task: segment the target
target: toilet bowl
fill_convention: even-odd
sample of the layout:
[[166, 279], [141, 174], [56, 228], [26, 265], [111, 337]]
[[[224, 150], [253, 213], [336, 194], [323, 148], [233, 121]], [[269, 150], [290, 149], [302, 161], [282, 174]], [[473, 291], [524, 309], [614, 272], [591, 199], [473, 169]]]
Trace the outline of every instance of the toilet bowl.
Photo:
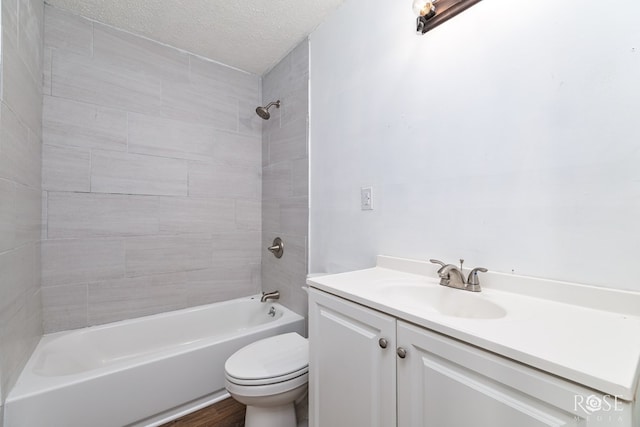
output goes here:
[[304, 396], [307, 390], [308, 374], [308, 341], [297, 333], [288, 333], [259, 340], [242, 348], [228, 358], [225, 364], [225, 384], [227, 390], [235, 400], [246, 405], [245, 427], [296, 427], [295, 401]]

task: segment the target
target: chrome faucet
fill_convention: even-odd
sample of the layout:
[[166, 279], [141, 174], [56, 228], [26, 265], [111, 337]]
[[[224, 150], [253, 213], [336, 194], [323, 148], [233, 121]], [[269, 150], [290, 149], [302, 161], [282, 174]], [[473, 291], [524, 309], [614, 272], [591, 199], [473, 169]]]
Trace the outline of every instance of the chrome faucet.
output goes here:
[[464, 260], [460, 258], [460, 268], [452, 264], [446, 264], [440, 260], [430, 259], [430, 262], [442, 266], [437, 272], [440, 278], [440, 285], [475, 292], [480, 292], [481, 289], [477, 272], [487, 272], [487, 268], [478, 267], [473, 269], [469, 274], [467, 279], [465, 280], [462, 270], [462, 267]]
[[276, 291], [278, 290], [267, 293], [263, 292], [262, 291], [261, 302], [265, 302], [269, 300], [275, 300], [279, 299], [280, 295], [279, 291]]
[[447, 264], [442, 267], [438, 272], [439, 276], [441, 279], [441, 284], [445, 284], [447, 286], [459, 288], [463, 288], [466, 283], [465, 279], [461, 270], [456, 266], [452, 264]]

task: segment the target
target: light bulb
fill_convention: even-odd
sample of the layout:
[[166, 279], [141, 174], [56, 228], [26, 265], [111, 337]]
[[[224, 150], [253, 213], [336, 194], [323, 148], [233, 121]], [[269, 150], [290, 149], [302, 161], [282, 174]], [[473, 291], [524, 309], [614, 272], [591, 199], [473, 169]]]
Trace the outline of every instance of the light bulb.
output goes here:
[[434, 5], [435, 1], [421, 0], [414, 0], [412, 6], [414, 13], [418, 16], [422, 16], [428, 18], [432, 17], [435, 13], [435, 7]]

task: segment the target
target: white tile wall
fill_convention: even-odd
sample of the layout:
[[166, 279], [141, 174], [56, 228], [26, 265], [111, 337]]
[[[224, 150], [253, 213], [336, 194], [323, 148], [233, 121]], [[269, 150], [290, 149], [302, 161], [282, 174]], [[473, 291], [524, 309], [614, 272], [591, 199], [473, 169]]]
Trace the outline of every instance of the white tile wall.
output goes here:
[[[208, 61], [201, 58], [192, 56], [190, 59], [190, 72], [191, 82], [195, 85], [205, 87], [219, 92], [221, 96], [228, 96], [240, 101], [253, 102], [257, 96], [258, 103], [260, 101], [261, 85], [261, 80], [250, 74], [237, 71], [233, 69], [215, 62]], [[251, 110], [252, 115], [246, 116], [251, 118], [256, 117], [256, 123], [260, 123], [261, 119]]]
[[263, 200], [284, 199], [292, 196], [294, 183], [292, 179], [292, 166], [291, 162], [282, 162], [274, 164], [270, 163], [263, 167]]
[[308, 108], [308, 44], [305, 40], [266, 75], [263, 82], [263, 104], [280, 99], [282, 104], [280, 109], [272, 109], [272, 118], [264, 122], [262, 158], [263, 171], [262, 190], [262, 247], [268, 247], [277, 235], [285, 241], [285, 250], [282, 258], [277, 259], [269, 254], [262, 254], [262, 285], [264, 290], [269, 291], [277, 289], [281, 292], [281, 299], [284, 304], [302, 315], [307, 313], [307, 294], [300, 288], [305, 285], [307, 270], [308, 202], [308, 155], [307, 130]]
[[15, 238], [14, 243], [16, 246], [36, 244], [40, 238], [41, 208], [41, 193], [40, 189], [24, 186], [20, 184], [16, 184], [15, 203]]
[[163, 82], [162, 94], [163, 104], [161, 110], [163, 116], [187, 122], [204, 124], [231, 131], [237, 131], [240, 114], [238, 100], [222, 91], [211, 85], [206, 86], [198, 85], [191, 81], [181, 81]]
[[[282, 258], [278, 259], [272, 256], [262, 258], [262, 281], [263, 289], [268, 290], [280, 290], [282, 303], [303, 315], [307, 315], [307, 294], [301, 288], [306, 284], [307, 264], [307, 238], [304, 236], [289, 235], [279, 232], [275, 233], [285, 242], [285, 253]], [[265, 236], [263, 240], [263, 246], [267, 247], [273, 242], [268, 232], [264, 232]]]
[[216, 130], [213, 126], [190, 123], [157, 116], [131, 113], [128, 119], [128, 152], [184, 159], [201, 160], [213, 159], [216, 140]]
[[212, 253], [213, 247], [211, 237], [196, 236], [160, 236], [131, 238], [126, 241], [126, 276], [131, 277], [178, 272], [210, 268], [212, 264]]
[[93, 56], [98, 63], [102, 64], [102, 68], [107, 69], [114, 68], [135, 75], [155, 76], [164, 80], [184, 80], [188, 79], [189, 54], [185, 53], [154, 42], [95, 22], [93, 28]]
[[159, 204], [157, 198], [153, 197], [111, 194], [87, 194], [68, 192], [49, 192], [47, 213], [48, 223], [48, 231], [47, 235], [49, 239], [122, 236], [133, 236], [156, 235], [159, 231]]
[[245, 200], [239, 199], [235, 201], [235, 219], [238, 230], [239, 229], [251, 231], [261, 231], [261, 201]]
[[18, 44], [18, 0], [2, 0], [2, 31], [3, 29], [2, 37], [4, 43], [11, 43], [16, 47]]
[[87, 300], [88, 286], [84, 283], [79, 284], [47, 287], [42, 288], [42, 293], [44, 328], [46, 330], [66, 330], [79, 328], [87, 325]]
[[262, 217], [262, 230], [269, 235], [280, 230], [280, 202], [276, 199], [272, 199], [270, 200], [265, 198], [262, 203], [262, 209], [261, 213]]
[[308, 231], [309, 207], [308, 197], [293, 197], [282, 200], [280, 203], [280, 232], [287, 234], [291, 234], [297, 236], [306, 236]]
[[213, 247], [212, 258], [213, 265], [222, 269], [230, 267], [237, 267], [260, 263], [263, 246], [254, 242], [260, 241], [260, 231], [234, 231], [236, 232], [214, 233], [212, 236]]
[[44, 96], [43, 139], [45, 144], [50, 145], [100, 149], [114, 151], [127, 151], [127, 115], [125, 111], [53, 96]]
[[43, 95], [51, 95], [51, 80], [52, 58], [52, 49], [45, 48], [44, 52], [43, 63]]
[[16, 187], [14, 182], [0, 178], [0, 253], [7, 251], [15, 247], [15, 237], [16, 229], [15, 225], [16, 217], [16, 210], [15, 206], [16, 200]]
[[93, 49], [93, 23], [87, 20], [50, 7], [46, 9], [44, 29], [44, 44], [45, 48], [63, 49], [67, 51], [91, 57]]
[[90, 192], [90, 186], [91, 158], [89, 149], [60, 147], [44, 144], [42, 154], [43, 159], [42, 180], [42, 184], [43, 190], [75, 191], [78, 192]]
[[15, 313], [26, 305], [27, 289], [32, 290], [36, 285], [37, 275], [33, 268], [35, 247], [31, 245], [23, 245], [13, 250], [5, 252], [0, 254], [0, 269], [3, 273], [0, 279], [0, 316], [4, 321], [8, 321]]
[[93, 281], [124, 277], [125, 258], [124, 241], [120, 239], [50, 239], [42, 242], [42, 286], [51, 286], [75, 284]]
[[215, 136], [214, 157], [215, 162], [224, 164], [228, 166], [237, 167], [243, 166], [257, 168], [261, 168], [261, 138], [249, 135], [225, 132], [217, 132]]
[[[46, 331], [81, 327], [252, 294], [260, 290], [261, 222], [261, 121], [253, 111], [260, 103], [261, 77], [244, 73], [47, 6], [45, 10], [45, 71], [43, 184], [46, 204], [42, 253], [44, 321]], [[15, 193], [15, 188], [0, 185], [0, 191]], [[0, 215], [12, 215], [9, 209], [0, 209]]]
[[221, 197], [232, 194], [236, 197], [247, 199], [259, 200], [261, 191], [261, 173], [258, 167], [251, 168], [234, 166], [205, 162], [189, 162], [189, 195], [203, 197]]
[[131, 111], [152, 112], [159, 110], [161, 103], [161, 94], [162, 82], [160, 77], [137, 72], [132, 72], [122, 67], [59, 49], [53, 51], [52, 62], [52, 96], [66, 98], [107, 107], [119, 108]]
[[292, 183], [293, 181], [292, 190], [293, 196], [308, 196], [309, 192], [309, 161], [307, 157], [291, 161], [292, 169]]
[[[22, 60], [21, 50], [13, 43], [7, 40], [6, 34], [11, 30], [5, 30], [3, 22], [2, 64], [3, 70], [3, 86], [2, 96], [5, 103], [10, 106], [11, 110], [20, 118], [27, 127], [39, 137], [41, 133], [42, 113], [42, 94], [41, 90], [40, 79], [36, 80], [33, 76], [28, 66]], [[21, 46], [30, 52], [29, 45]]]
[[[18, 28], [19, 54], [22, 61], [26, 67], [33, 81], [40, 83], [42, 77], [43, 45], [43, 32], [44, 10], [40, 1], [26, 0], [19, 0]], [[36, 87], [40, 89], [39, 83]]]
[[0, 177], [10, 180], [35, 188], [39, 187], [41, 174], [40, 170], [41, 162], [41, 145], [39, 137], [31, 131], [24, 123], [19, 116], [14, 113], [8, 105], [3, 103], [2, 106], [0, 130], [0, 137], [2, 140], [2, 154], [0, 157]]
[[173, 195], [178, 196], [187, 195], [187, 164], [185, 160], [116, 152], [93, 150], [91, 158], [91, 192], [103, 193], [139, 194], [156, 195]]
[[182, 273], [128, 278], [88, 284], [88, 290], [87, 321], [89, 325], [95, 325], [120, 320], [124, 318], [138, 317], [186, 307], [186, 273]]
[[305, 139], [305, 135], [303, 132], [301, 135], [295, 136], [285, 139], [279, 138], [272, 134], [269, 138], [273, 138], [273, 142], [269, 141], [269, 163], [276, 163], [289, 160], [295, 160], [307, 157], [306, 145], [300, 144], [300, 139]]
[[160, 234], [183, 234], [212, 233], [233, 230], [237, 228], [241, 228], [241, 224], [237, 222], [235, 215], [236, 207], [233, 199], [198, 198], [194, 197], [158, 197], [159, 230]]
[[246, 294], [256, 293], [260, 288], [260, 262], [253, 264], [246, 264], [238, 266], [218, 267], [202, 270], [196, 270], [187, 272], [187, 306], [195, 305], [231, 299], [237, 297], [237, 292], [242, 292]]
[[43, 20], [43, 2], [36, 0], [2, 0], [2, 7], [0, 75], [0, 313], [0, 407], [9, 392], [42, 332], [42, 315], [40, 287], [40, 267], [41, 175], [42, 95], [41, 81], [43, 58], [42, 32]]

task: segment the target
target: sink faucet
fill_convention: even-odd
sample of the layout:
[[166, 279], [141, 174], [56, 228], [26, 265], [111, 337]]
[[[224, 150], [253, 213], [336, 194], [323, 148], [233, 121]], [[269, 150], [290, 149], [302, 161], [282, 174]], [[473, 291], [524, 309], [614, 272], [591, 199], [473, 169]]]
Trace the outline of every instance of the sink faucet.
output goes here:
[[279, 299], [280, 295], [279, 291], [275, 290], [277, 291], [267, 292], [269, 293], [262, 292], [261, 301], [261, 302], [265, 302], [269, 300], [275, 300]]
[[477, 272], [487, 272], [487, 268], [478, 267], [473, 269], [469, 274], [467, 280], [465, 280], [462, 270], [463, 259], [460, 260], [460, 268], [452, 264], [446, 264], [440, 260], [430, 259], [430, 262], [442, 266], [437, 272], [440, 278], [440, 285], [475, 292], [480, 292], [481, 289]]
[[458, 267], [452, 264], [445, 264], [438, 272], [439, 276], [441, 279], [441, 285], [444, 280], [447, 286], [459, 288], [463, 288], [466, 284], [466, 282], [462, 272]]

